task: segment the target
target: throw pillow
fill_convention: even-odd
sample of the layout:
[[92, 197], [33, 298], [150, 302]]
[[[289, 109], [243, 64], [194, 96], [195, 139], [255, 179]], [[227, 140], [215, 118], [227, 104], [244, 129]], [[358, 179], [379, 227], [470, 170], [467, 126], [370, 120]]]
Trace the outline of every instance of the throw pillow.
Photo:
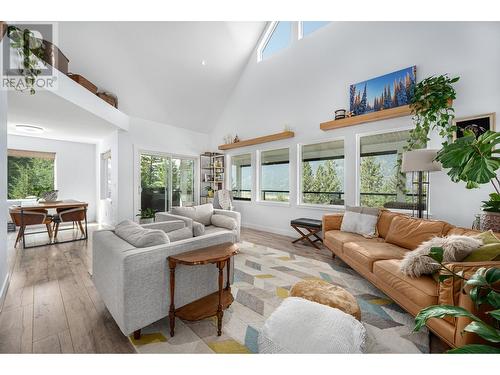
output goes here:
[[366, 331], [363, 325], [353, 317], [338, 309], [327, 306], [298, 297], [287, 297], [267, 319], [259, 335], [259, 353], [270, 353], [277, 352], [322, 354], [329, 353], [363, 353], [366, 337]]
[[233, 230], [237, 228], [237, 222], [233, 218], [220, 214], [216, 214], [212, 215], [211, 220], [212, 225], [219, 227], [225, 228], [229, 230]]
[[205, 232], [205, 225], [202, 224], [196, 221], [193, 221], [193, 235], [196, 237], [203, 235]]
[[401, 262], [400, 267], [400, 271], [406, 275], [412, 277], [418, 277], [424, 274], [432, 274], [440, 269], [440, 265], [431, 258], [427, 256], [432, 247], [442, 247], [444, 251], [443, 254], [443, 262], [460, 262], [473, 251], [482, 245], [482, 241], [473, 237], [457, 235], [452, 235], [447, 237], [436, 237], [424, 242], [414, 250], [407, 253]]
[[341, 226], [341, 231], [356, 233], [368, 237], [377, 237], [377, 222], [380, 211], [378, 208], [358, 207], [353, 207], [347, 206], [344, 215]]
[[193, 232], [191, 228], [187, 227], [176, 230], [167, 233], [168, 239], [169, 237], [170, 242], [174, 242], [190, 238], [194, 237], [193, 236]]
[[136, 247], [140, 248], [153, 246], [167, 244], [170, 242], [168, 236], [163, 230], [155, 229], [147, 229], [134, 222], [129, 220], [126, 220], [119, 223], [115, 228], [114, 233], [119, 237]]
[[200, 205], [191, 207], [175, 207], [171, 209], [172, 214], [186, 217], [190, 218], [195, 221], [197, 221], [205, 225], [210, 225], [211, 221], [210, 220], [213, 213], [213, 206], [210, 202], [209, 204]]
[[500, 241], [491, 230], [480, 234], [474, 237], [483, 240], [483, 246], [474, 251], [463, 260], [465, 262], [471, 262], [494, 261], [500, 261]]

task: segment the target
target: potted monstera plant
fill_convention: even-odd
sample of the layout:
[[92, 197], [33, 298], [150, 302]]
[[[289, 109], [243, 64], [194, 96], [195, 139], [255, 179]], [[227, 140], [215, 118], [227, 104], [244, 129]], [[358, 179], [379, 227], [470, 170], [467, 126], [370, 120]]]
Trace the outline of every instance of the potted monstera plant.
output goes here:
[[500, 150], [496, 149], [498, 144], [500, 144], [500, 132], [488, 131], [483, 134], [478, 136], [471, 132], [466, 132], [465, 136], [457, 139], [452, 143], [443, 145], [443, 147], [438, 153], [436, 159], [441, 162], [444, 168], [449, 168], [447, 173], [453, 182], [464, 181], [468, 189], [478, 188], [481, 184], [487, 184], [491, 183], [496, 192], [490, 193], [490, 201], [483, 201], [483, 212], [482, 229], [491, 229], [497, 232], [500, 231], [500, 182], [497, 176], [497, 171], [500, 167]]

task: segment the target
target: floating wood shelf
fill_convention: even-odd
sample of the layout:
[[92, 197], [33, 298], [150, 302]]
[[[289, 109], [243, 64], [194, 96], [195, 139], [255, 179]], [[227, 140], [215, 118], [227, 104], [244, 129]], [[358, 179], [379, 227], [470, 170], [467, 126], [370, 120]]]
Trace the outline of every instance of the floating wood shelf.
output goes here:
[[260, 144], [275, 141], [294, 137], [294, 131], [284, 131], [282, 132], [273, 134], [241, 141], [234, 143], [221, 145], [217, 148], [220, 150], [226, 150]]
[[325, 122], [320, 124], [320, 128], [324, 131], [336, 129], [351, 126], [357, 125], [365, 123], [377, 121], [411, 115], [411, 108], [407, 105], [398, 107], [369, 113], [365, 114], [342, 119]]

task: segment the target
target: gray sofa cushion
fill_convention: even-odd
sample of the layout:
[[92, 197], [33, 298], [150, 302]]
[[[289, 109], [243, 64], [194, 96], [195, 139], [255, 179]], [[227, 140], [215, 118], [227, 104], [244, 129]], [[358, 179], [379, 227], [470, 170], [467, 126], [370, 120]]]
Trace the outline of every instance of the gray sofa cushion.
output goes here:
[[124, 220], [115, 227], [114, 233], [119, 237], [134, 246], [140, 248], [166, 244], [170, 243], [170, 240], [164, 231], [157, 229], [147, 229], [132, 221], [128, 220]]
[[169, 231], [167, 235], [170, 241], [170, 242], [174, 242], [182, 240], [193, 237], [193, 230], [190, 228], [186, 227], [184, 228], [178, 229], [170, 232]]
[[237, 228], [237, 221], [232, 218], [231, 217], [219, 214], [216, 214], [212, 215], [211, 220], [212, 225], [214, 225], [218, 227], [225, 228], [229, 230], [233, 230]]
[[193, 221], [193, 235], [196, 237], [203, 235], [205, 232], [205, 225], [202, 224], [196, 221]]
[[209, 204], [200, 205], [191, 207], [173, 207], [171, 211], [172, 214], [177, 215], [183, 216], [187, 217], [204, 225], [211, 225], [211, 217], [213, 213], [213, 206], [210, 202]]

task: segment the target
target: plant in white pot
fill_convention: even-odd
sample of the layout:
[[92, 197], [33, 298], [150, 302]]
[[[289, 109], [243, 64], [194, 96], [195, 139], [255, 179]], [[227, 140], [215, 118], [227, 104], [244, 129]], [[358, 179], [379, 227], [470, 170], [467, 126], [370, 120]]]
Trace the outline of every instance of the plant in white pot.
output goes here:
[[500, 182], [497, 176], [497, 172], [500, 167], [500, 157], [498, 157], [499, 151], [496, 146], [500, 143], [500, 132], [488, 131], [477, 137], [471, 132], [467, 132], [465, 136], [457, 139], [452, 143], [444, 145], [442, 149], [438, 152], [436, 159], [441, 162], [444, 168], [449, 168], [448, 174], [453, 182], [464, 181], [468, 189], [478, 188], [482, 184], [487, 184], [491, 183], [495, 190], [492, 194], [491, 192], [489, 201], [483, 201], [483, 217], [481, 228], [485, 230], [491, 229], [497, 232], [500, 231]]
[[140, 217], [140, 224], [145, 224], [152, 223], [154, 222], [156, 210], [155, 210], [151, 208], [144, 208], [146, 209], [141, 209], [137, 215], [136, 216]]

